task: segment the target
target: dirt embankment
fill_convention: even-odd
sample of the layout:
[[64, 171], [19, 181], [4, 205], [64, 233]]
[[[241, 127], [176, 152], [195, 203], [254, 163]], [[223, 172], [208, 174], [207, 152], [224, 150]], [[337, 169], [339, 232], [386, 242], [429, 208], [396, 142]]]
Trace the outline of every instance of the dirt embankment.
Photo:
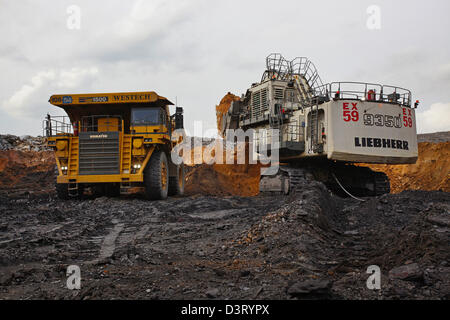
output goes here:
[[216, 107], [217, 126], [219, 133], [221, 133], [223, 128], [222, 127], [222, 120], [224, 115], [228, 110], [230, 107], [232, 102], [240, 99], [239, 97], [229, 92], [222, 98], [222, 99], [219, 104]]
[[0, 151], [0, 191], [5, 191], [12, 192], [20, 190], [25, 190], [29, 193], [35, 193], [44, 191], [53, 185], [55, 162], [53, 153], [49, 151], [28, 151], [8, 150], [6, 151]]
[[[236, 164], [232, 165], [226, 164], [217, 164], [209, 165], [203, 164], [189, 168], [186, 183], [186, 192], [188, 195], [195, 194], [212, 195], [221, 196], [225, 195], [246, 196], [256, 196], [259, 192], [259, 187], [260, 171], [261, 165], [257, 164], [247, 164]], [[228, 92], [216, 107], [217, 125], [219, 133], [222, 131], [222, 120], [224, 115], [230, 107], [232, 102], [238, 100], [240, 97]], [[233, 153], [234, 162], [237, 163], [237, 154]], [[226, 157], [225, 153], [226, 149], [224, 148], [223, 162], [225, 162]], [[205, 152], [205, 147], [204, 145], [201, 152]], [[194, 161], [188, 161], [189, 164]]]
[[404, 165], [367, 165], [374, 170], [385, 172], [389, 177], [391, 184], [391, 193], [399, 193], [405, 190], [442, 190], [450, 193], [450, 141], [437, 143], [427, 142], [419, 142], [419, 157], [416, 164]]
[[259, 188], [260, 166], [247, 164], [237, 165], [216, 164], [214, 165], [202, 165], [195, 167], [187, 174], [185, 191], [187, 195], [199, 194], [221, 196], [235, 195], [240, 196], [256, 196], [259, 192]]
[[12, 135], [0, 135], [0, 192], [4, 193], [21, 195], [19, 194], [38, 194], [47, 192], [49, 188], [53, 188], [55, 162], [53, 153], [47, 149], [45, 142], [45, 138], [41, 137], [22, 136], [20, 137]]

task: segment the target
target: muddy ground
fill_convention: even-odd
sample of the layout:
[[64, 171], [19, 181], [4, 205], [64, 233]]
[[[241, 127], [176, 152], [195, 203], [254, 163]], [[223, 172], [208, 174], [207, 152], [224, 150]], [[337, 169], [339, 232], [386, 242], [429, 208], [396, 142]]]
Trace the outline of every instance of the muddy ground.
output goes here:
[[[448, 299], [450, 294], [449, 236], [450, 232], [450, 194], [439, 191], [407, 191], [397, 194], [367, 199], [363, 202], [335, 197], [320, 183], [305, 181], [306, 188], [287, 197], [261, 195], [254, 197], [212, 197], [199, 195], [152, 202], [139, 198], [104, 198], [64, 201], [56, 200], [51, 193], [0, 193], [0, 299], [322, 299]], [[66, 286], [66, 269], [69, 264], [81, 266], [81, 290], [68, 290]], [[381, 267], [381, 290], [369, 290], [366, 285], [367, 269], [371, 264]]]
[[[53, 155], [47, 151], [33, 151], [34, 145], [8, 136], [3, 145], [7, 145], [0, 158], [0, 299], [450, 299], [450, 193], [442, 191], [406, 191], [358, 201], [333, 195], [321, 183], [304, 179], [295, 193], [288, 196], [268, 195], [241, 197], [231, 195], [234, 187], [243, 196], [252, 192], [230, 180], [241, 180], [252, 173], [251, 169], [236, 167], [226, 171], [211, 167], [192, 167], [188, 176], [187, 195], [162, 201], [146, 201], [138, 195], [118, 198], [85, 198], [81, 200], [62, 201], [55, 198]], [[78, 265], [81, 270], [81, 290], [68, 290], [66, 285], [68, 265]], [[367, 289], [368, 266], [377, 265], [381, 271], [381, 290]], [[446, 170], [445, 162], [446, 153], [430, 152], [428, 162], [441, 164], [430, 167], [430, 174]], [[425, 141], [447, 143], [450, 133], [438, 133], [425, 136]], [[404, 189], [415, 187], [423, 179], [413, 174], [414, 168], [408, 168], [411, 177], [418, 177]], [[442, 184], [436, 180], [435, 190]], [[25, 146], [19, 150], [14, 145]]]

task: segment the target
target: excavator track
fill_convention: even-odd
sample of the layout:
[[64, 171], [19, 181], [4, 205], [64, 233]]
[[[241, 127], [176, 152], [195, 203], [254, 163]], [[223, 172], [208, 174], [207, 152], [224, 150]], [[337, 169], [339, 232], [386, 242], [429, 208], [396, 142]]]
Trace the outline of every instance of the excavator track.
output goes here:
[[390, 182], [388, 177], [385, 173], [381, 172], [375, 172], [375, 195], [378, 196], [383, 194], [390, 193]]
[[302, 167], [296, 167], [288, 165], [279, 167], [278, 173], [274, 176], [265, 176], [261, 177], [260, 186], [260, 192], [272, 192], [288, 194], [292, 193], [301, 188], [307, 188], [311, 181], [319, 181], [325, 184], [330, 191], [340, 196], [349, 196], [345, 193], [349, 192], [353, 195], [358, 196], [379, 196], [390, 192], [390, 184], [387, 175], [382, 172], [372, 171], [370, 168], [346, 164], [324, 163], [323, 162], [316, 164], [309, 164]]
[[329, 170], [324, 174], [327, 176], [327, 180], [322, 180], [330, 190], [339, 195], [344, 195], [345, 191], [341, 189], [343, 187], [354, 196], [379, 196], [390, 192], [390, 184], [389, 179], [385, 173], [374, 171], [367, 167], [348, 164], [333, 163], [329, 167], [317, 169], [320, 170]]
[[304, 187], [306, 182], [308, 181], [308, 170], [305, 168], [282, 167], [281, 167], [280, 171], [284, 172], [289, 178], [289, 191], [294, 193], [297, 188]]

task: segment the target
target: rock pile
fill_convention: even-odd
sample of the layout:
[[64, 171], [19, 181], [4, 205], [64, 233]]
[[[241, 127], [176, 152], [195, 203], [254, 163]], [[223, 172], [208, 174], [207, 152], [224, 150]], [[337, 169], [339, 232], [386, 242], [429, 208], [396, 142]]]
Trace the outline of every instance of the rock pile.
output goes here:
[[34, 137], [28, 135], [20, 136], [20, 137], [13, 135], [8, 134], [6, 135], [0, 135], [0, 150], [4, 151], [8, 150], [27, 151], [43, 151], [47, 150], [45, 144], [45, 138], [40, 136]]

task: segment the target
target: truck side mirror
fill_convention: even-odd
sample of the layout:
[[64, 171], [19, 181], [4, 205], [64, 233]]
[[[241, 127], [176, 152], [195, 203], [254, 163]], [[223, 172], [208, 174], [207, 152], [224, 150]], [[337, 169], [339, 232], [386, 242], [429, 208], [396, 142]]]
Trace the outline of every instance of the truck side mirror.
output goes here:
[[183, 121], [184, 123], [183, 116], [183, 108], [181, 107], [176, 107], [175, 120], [175, 129], [183, 129], [184, 127]]

